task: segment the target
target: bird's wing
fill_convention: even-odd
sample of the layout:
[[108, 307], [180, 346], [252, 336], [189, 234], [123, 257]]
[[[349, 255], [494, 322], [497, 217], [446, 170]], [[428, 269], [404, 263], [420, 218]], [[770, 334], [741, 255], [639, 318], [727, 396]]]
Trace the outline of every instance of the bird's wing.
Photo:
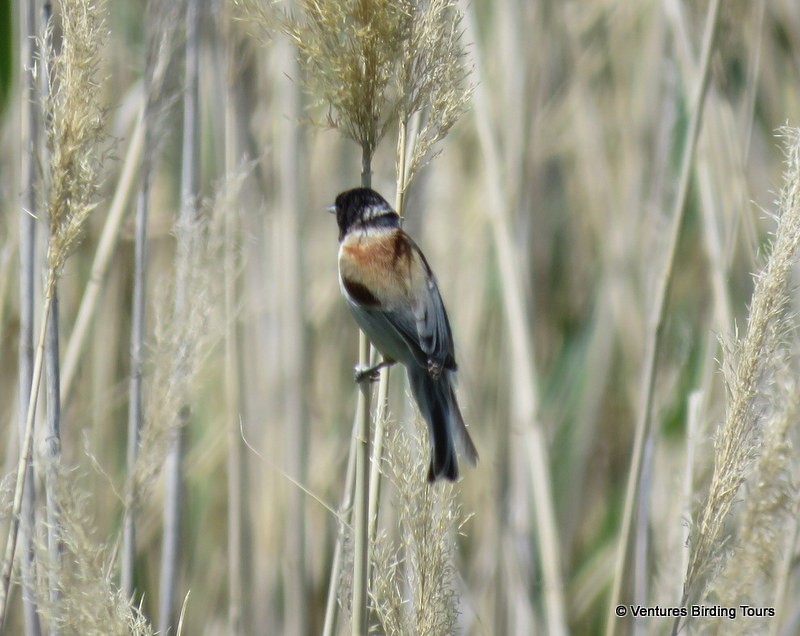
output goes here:
[[428, 289], [426, 293], [418, 298], [414, 308], [414, 312], [416, 331], [420, 348], [426, 353], [429, 359], [444, 368], [455, 370], [456, 367], [452, 335], [446, 311], [435, 279], [431, 278], [428, 282]]
[[456, 366], [452, 334], [447, 314], [435, 277], [422, 252], [410, 238], [414, 254], [419, 260], [420, 267], [417, 271], [424, 271], [426, 275], [423, 281], [418, 285], [413, 297], [412, 310], [414, 315], [417, 344], [430, 360], [443, 368], [455, 370]]
[[389, 327], [393, 329], [407, 345], [417, 363], [424, 368], [430, 368], [430, 362], [443, 369], [456, 370], [453, 340], [448, 318], [436, 281], [429, 269], [425, 269], [427, 276], [421, 280], [411, 295], [411, 303], [388, 306], [373, 305], [367, 310], [373, 314], [379, 314], [384, 318]]

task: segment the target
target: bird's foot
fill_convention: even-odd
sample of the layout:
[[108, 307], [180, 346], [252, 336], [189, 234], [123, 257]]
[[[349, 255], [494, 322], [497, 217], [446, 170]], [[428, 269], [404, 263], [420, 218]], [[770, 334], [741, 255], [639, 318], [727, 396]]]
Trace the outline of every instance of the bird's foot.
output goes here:
[[380, 369], [393, 365], [396, 361], [383, 359], [380, 363], [369, 367], [365, 367], [361, 365], [356, 365], [354, 372], [354, 379], [357, 384], [360, 384], [365, 381], [374, 382], [378, 381], [380, 376]]

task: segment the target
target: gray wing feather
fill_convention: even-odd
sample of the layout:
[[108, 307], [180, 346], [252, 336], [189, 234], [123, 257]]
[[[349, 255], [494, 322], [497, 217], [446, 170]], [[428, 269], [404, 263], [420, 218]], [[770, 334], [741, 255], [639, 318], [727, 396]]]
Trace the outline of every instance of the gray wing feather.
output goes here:
[[453, 339], [446, 311], [437, 285], [432, 275], [427, 286], [427, 292], [414, 308], [414, 312], [416, 331], [419, 346], [429, 359], [445, 368], [455, 370], [455, 361]]

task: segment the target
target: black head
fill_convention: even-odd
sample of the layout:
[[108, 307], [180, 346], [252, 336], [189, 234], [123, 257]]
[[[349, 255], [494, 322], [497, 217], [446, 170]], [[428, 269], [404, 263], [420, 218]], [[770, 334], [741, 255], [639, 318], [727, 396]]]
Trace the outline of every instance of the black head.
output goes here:
[[357, 188], [340, 193], [337, 197], [331, 211], [335, 212], [339, 231], [340, 242], [351, 229], [386, 226], [399, 227], [400, 217], [383, 197], [373, 190], [368, 188]]

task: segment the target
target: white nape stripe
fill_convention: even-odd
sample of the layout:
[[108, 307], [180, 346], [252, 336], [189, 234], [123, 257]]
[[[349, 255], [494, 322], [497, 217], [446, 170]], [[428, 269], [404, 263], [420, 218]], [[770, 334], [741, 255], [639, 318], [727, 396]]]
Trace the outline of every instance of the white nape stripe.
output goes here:
[[373, 220], [382, 216], [389, 214], [396, 214], [391, 208], [381, 204], [377, 204], [368, 206], [363, 212], [363, 218], [366, 220]]

